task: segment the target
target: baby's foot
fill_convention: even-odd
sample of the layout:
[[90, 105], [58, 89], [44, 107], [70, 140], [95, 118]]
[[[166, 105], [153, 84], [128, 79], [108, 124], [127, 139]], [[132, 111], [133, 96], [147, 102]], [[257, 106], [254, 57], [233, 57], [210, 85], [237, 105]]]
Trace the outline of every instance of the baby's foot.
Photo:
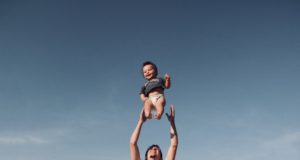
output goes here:
[[155, 119], [160, 120], [162, 115], [163, 114], [155, 114]]
[[152, 119], [152, 114], [151, 113], [147, 116], [145, 117], [148, 119]]

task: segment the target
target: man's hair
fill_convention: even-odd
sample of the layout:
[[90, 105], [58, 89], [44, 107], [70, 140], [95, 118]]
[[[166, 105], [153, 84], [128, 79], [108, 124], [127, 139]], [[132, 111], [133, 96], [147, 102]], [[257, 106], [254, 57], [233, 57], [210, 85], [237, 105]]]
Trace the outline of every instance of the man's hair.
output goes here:
[[145, 156], [145, 160], [147, 160], [147, 157], [149, 150], [153, 148], [154, 147], [158, 148], [160, 153], [160, 159], [163, 160], [162, 156], [163, 156], [160, 148], [159, 145], [155, 144], [152, 144], [154, 145], [149, 146], [146, 151]]
[[147, 65], [152, 65], [154, 69], [155, 73], [155, 77], [156, 76], [158, 75], [158, 71], [157, 67], [153, 62], [149, 61], [145, 61], [142, 65], [141, 72], [142, 70], [142, 75], [143, 73], [143, 67]]

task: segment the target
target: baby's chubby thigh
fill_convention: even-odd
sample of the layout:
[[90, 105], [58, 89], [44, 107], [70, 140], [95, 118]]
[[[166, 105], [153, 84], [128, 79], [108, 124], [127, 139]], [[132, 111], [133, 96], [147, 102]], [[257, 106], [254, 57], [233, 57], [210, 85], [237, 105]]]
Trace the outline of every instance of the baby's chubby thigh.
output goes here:
[[149, 118], [151, 117], [151, 110], [153, 107], [152, 101], [149, 99], [145, 101], [144, 104], [144, 112], [146, 117]]
[[156, 112], [157, 110], [157, 114], [156, 115], [158, 116], [159, 120], [162, 115], [164, 111], [164, 107], [166, 103], [166, 101], [164, 97], [165, 96], [161, 96], [157, 101], [155, 106]]

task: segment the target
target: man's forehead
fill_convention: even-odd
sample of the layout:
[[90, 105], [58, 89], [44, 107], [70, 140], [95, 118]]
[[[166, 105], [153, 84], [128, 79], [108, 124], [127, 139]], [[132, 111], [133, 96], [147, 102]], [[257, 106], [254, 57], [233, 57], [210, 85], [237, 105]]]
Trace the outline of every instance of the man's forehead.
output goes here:
[[152, 146], [154, 147], [151, 147], [151, 149], [160, 149], [160, 148], [156, 146]]

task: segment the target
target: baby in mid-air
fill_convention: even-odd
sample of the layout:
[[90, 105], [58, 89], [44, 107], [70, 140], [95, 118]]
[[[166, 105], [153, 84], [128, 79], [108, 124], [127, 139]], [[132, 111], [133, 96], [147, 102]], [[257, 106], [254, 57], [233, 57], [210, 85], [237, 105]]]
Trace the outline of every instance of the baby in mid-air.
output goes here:
[[166, 102], [164, 95], [164, 88], [169, 89], [171, 85], [170, 75], [166, 74], [165, 74], [164, 78], [158, 77], [157, 78], [158, 72], [157, 67], [154, 63], [150, 61], [147, 61], [143, 63], [142, 68], [143, 75], [144, 77], [147, 81], [142, 88], [140, 92], [140, 97], [141, 99], [144, 103], [144, 112], [145, 116], [147, 119], [151, 119], [152, 115], [151, 110], [156, 110], [156, 115], [155, 113], [154, 118], [159, 120], [161, 117], [164, 111], [164, 107]]

